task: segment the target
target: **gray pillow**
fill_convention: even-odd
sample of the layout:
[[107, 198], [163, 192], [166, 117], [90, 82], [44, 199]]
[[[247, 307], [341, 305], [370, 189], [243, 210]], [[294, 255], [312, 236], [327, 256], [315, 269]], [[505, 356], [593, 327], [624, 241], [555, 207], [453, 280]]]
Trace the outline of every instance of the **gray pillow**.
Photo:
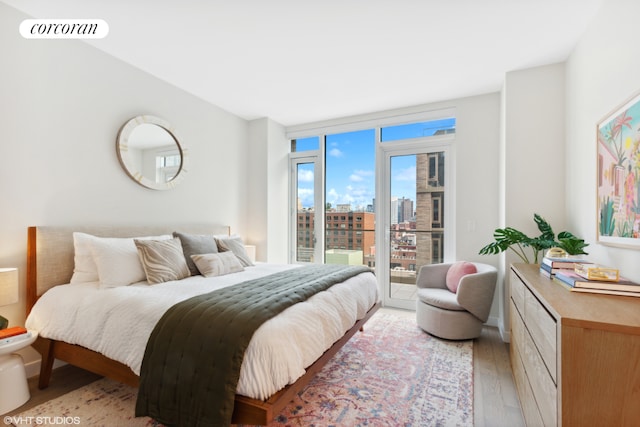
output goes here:
[[224, 238], [218, 238], [216, 239], [218, 246], [218, 252], [232, 251], [239, 260], [243, 267], [252, 266], [254, 265], [250, 259], [247, 253], [242, 240], [240, 237], [228, 237]]
[[191, 257], [191, 255], [199, 254], [218, 253], [218, 248], [213, 235], [201, 235], [173, 232], [173, 236], [179, 238], [181, 243], [185, 259], [191, 275], [199, 275], [201, 274]]

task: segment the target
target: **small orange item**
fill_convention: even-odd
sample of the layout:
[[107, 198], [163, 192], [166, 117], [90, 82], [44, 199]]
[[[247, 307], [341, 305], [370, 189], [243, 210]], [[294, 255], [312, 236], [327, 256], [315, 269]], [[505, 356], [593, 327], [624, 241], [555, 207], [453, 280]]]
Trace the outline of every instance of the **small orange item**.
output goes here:
[[27, 332], [27, 329], [23, 327], [17, 326], [9, 328], [8, 328], [1, 330], [0, 331], [0, 339], [14, 336], [22, 334]]

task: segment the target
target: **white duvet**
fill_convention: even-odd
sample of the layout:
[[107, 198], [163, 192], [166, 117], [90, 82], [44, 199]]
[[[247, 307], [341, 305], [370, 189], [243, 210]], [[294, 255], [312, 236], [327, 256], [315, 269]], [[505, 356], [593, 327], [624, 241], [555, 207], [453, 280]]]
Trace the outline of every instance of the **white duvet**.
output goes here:
[[[297, 267], [293, 265], [260, 264], [246, 268], [243, 272], [211, 278], [200, 276], [150, 286], [145, 282], [114, 288], [100, 289], [97, 282], [56, 286], [41, 296], [26, 320], [26, 328], [36, 330], [43, 337], [80, 345], [103, 354], [128, 366], [139, 375], [147, 341], [155, 325], [166, 310], [173, 305], [190, 297], [280, 271]], [[265, 323], [256, 331], [247, 349], [241, 370], [237, 393], [258, 399], [265, 399], [285, 386], [294, 382], [305, 373], [305, 369], [317, 359], [358, 320], [362, 318], [378, 298], [376, 282], [373, 273], [363, 273], [317, 294], [305, 302], [296, 304]]]

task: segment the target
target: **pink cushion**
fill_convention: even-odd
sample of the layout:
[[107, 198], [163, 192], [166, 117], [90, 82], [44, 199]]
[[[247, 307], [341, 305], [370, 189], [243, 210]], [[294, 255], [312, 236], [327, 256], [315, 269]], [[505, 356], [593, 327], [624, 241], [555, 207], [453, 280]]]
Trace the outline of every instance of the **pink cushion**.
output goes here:
[[464, 261], [460, 261], [453, 263], [447, 272], [446, 279], [446, 285], [449, 290], [454, 293], [457, 293], [459, 283], [463, 276], [468, 274], [472, 274], [477, 272], [477, 268], [473, 263]]

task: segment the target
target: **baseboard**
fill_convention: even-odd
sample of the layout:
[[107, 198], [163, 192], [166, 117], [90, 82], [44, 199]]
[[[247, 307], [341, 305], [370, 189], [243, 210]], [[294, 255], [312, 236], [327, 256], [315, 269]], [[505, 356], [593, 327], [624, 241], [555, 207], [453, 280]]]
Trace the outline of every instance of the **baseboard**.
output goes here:
[[487, 325], [493, 327], [499, 327], [499, 319], [498, 317], [490, 316], [486, 322], [484, 323]]
[[[31, 362], [25, 363], [25, 369], [27, 378], [38, 376], [40, 372], [41, 360], [36, 360]], [[53, 369], [57, 368], [66, 364], [67, 363], [56, 359], [54, 360]]]
[[503, 329], [502, 324], [499, 317], [489, 317], [489, 318], [485, 324], [485, 325], [498, 328], [498, 331], [503, 342], [508, 343], [510, 342], [510, 331], [506, 330], [506, 331]]
[[510, 343], [510, 331], [508, 330], [504, 330], [501, 325], [499, 328], [499, 331], [503, 342], [508, 343]]

